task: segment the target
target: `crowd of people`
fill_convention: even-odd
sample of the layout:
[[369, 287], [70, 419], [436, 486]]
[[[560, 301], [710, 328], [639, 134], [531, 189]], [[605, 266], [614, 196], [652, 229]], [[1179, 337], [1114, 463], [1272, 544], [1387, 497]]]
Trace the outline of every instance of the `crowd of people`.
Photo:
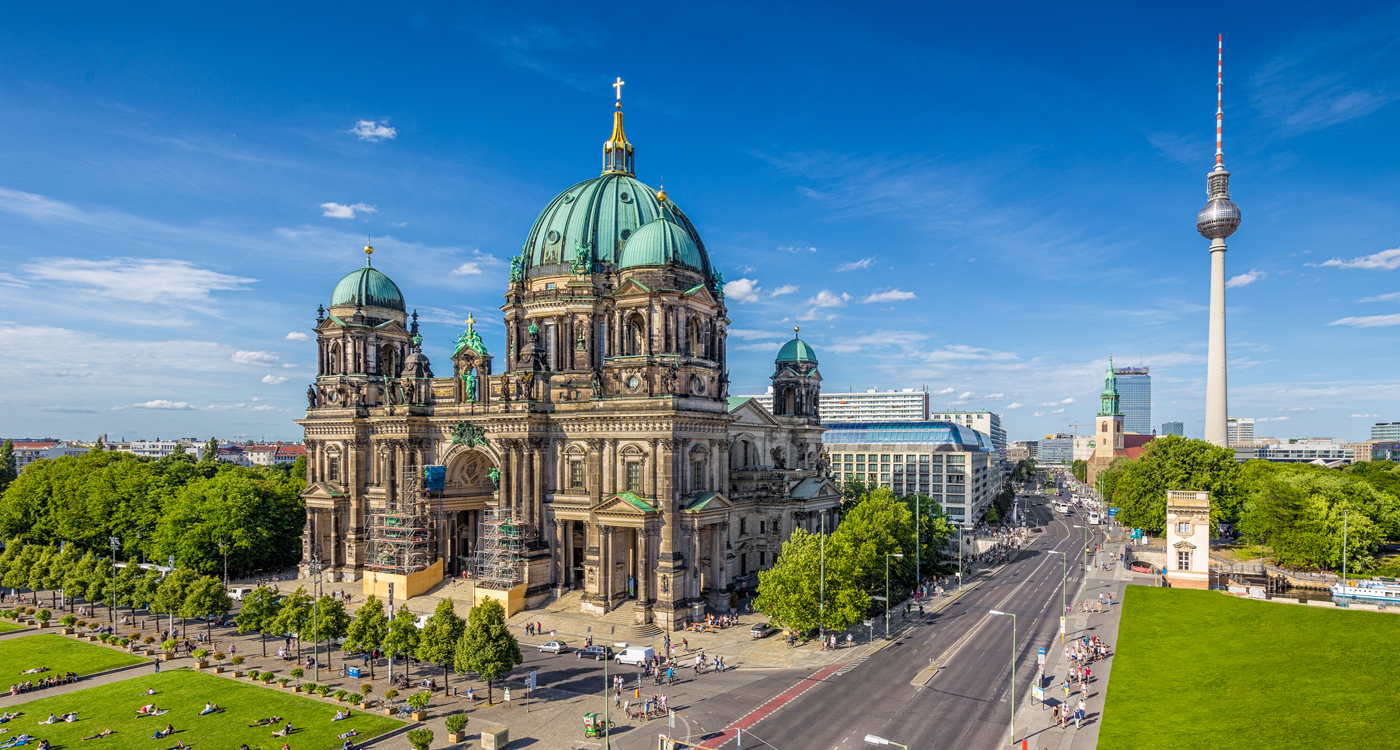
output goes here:
[[[29, 679], [11, 685], [8, 695], [15, 696], [25, 693], [65, 684], [76, 683], [78, 678], [76, 674], [70, 671], [61, 675], [57, 674], [42, 678], [37, 681]], [[46, 668], [42, 668], [37, 671], [27, 670], [22, 674], [37, 674], [50, 671]]]

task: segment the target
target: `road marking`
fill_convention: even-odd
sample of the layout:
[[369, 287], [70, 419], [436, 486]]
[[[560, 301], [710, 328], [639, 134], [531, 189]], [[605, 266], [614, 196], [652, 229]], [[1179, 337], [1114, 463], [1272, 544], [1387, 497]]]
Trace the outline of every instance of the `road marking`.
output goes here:
[[700, 745], [704, 748], [719, 748], [736, 737], [738, 729], [749, 729], [767, 716], [821, 683], [838, 669], [840, 665], [832, 665], [811, 675], [791, 688], [766, 702], [733, 722], [716, 736]]

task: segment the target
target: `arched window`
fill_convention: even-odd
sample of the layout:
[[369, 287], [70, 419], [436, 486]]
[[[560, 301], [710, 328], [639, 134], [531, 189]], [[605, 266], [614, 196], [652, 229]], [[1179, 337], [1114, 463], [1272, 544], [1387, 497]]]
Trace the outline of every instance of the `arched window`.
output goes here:
[[395, 365], [395, 351], [392, 344], [387, 344], [382, 347], [380, 362], [380, 374], [392, 377], [397, 377], [397, 372]]
[[699, 319], [692, 317], [688, 324], [688, 348], [687, 352], [690, 356], [699, 358], [706, 356], [702, 349], [701, 323]]
[[787, 415], [792, 415], [796, 414], [796, 399], [795, 390], [790, 387], [784, 389], [783, 396], [783, 410], [781, 413]]
[[329, 347], [326, 368], [326, 374], [331, 375], [339, 374], [342, 370], [341, 353], [341, 348], [339, 342], [332, 342]]
[[627, 328], [628, 347], [627, 355], [638, 355], [646, 353], [645, 343], [646, 337], [646, 328], [644, 318], [639, 314], [634, 314], [629, 318]]

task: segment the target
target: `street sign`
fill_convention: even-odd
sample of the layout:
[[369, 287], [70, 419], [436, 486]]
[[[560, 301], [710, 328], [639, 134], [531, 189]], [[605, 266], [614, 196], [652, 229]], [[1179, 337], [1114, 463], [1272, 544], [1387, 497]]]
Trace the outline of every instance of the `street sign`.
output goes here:
[[1039, 648], [1037, 656], [1037, 663], [1042, 666], [1045, 664], [1045, 648]]
[[530, 673], [528, 685], [528, 690], [532, 691], [537, 689], [537, 670], [532, 670]]
[[1062, 616], [1060, 619], [1060, 633], [1062, 636], [1066, 634], [1066, 626], [1065, 624], [1066, 618]]
[[1121, 508], [1115, 507], [1110, 507], [1107, 509], [1107, 513], [1111, 518], [1117, 515], [1120, 509]]
[[863, 624], [868, 627], [872, 627], [874, 622], [873, 619], [866, 619]]

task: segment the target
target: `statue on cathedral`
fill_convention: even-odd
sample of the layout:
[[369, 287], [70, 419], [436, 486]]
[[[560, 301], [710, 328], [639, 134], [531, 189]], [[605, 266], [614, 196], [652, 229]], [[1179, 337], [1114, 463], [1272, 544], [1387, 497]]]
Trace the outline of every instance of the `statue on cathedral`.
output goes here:
[[493, 466], [487, 470], [487, 474], [493, 485], [494, 489], [499, 490], [500, 482], [500, 472], [499, 468]]
[[592, 273], [591, 245], [580, 240], [576, 240], [575, 245], [575, 256], [571, 264], [571, 270], [573, 274], [582, 275]]
[[603, 398], [603, 383], [601, 374], [598, 369], [594, 369], [592, 375], [590, 383], [594, 398]]
[[723, 299], [724, 295], [724, 282], [722, 274], [717, 267], [712, 270], [711, 280], [713, 289], [716, 295], [719, 299]]
[[518, 283], [523, 282], [524, 276], [524, 249], [521, 254], [511, 258], [511, 269], [509, 279], [510, 283]]
[[786, 469], [785, 463], [784, 452], [782, 446], [775, 446], [770, 452], [774, 467], [777, 469]]
[[474, 370], [468, 369], [462, 374], [461, 378], [463, 382], [463, 392], [465, 400], [471, 402], [477, 401], [477, 390], [478, 384], [477, 377]]
[[318, 395], [314, 384], [308, 386], [307, 394], [308, 404], [308, 409], [316, 408], [318, 404]]

